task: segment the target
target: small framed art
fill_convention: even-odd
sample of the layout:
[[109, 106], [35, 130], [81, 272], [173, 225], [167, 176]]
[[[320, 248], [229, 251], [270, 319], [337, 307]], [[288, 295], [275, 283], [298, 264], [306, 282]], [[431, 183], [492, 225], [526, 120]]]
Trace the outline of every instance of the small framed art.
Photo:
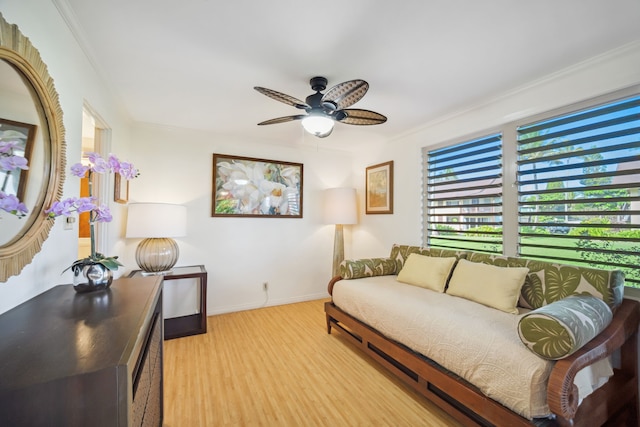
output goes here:
[[246, 157], [235, 156], [213, 153], [212, 217], [252, 217], [275, 218], [302, 218], [303, 210], [302, 196], [303, 192], [303, 164]]
[[114, 201], [118, 203], [125, 204], [128, 202], [129, 194], [129, 180], [125, 179], [122, 179], [120, 174], [116, 173], [114, 176]]
[[371, 166], [366, 168], [366, 214], [393, 214], [393, 161], [387, 162]]

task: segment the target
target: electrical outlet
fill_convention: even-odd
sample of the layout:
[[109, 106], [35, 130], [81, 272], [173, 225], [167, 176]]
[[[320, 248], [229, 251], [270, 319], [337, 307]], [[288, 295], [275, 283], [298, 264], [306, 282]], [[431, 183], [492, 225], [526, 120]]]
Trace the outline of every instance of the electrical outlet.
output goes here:
[[66, 230], [73, 230], [73, 225], [75, 221], [75, 217], [66, 217], [64, 221], [64, 224], [63, 229]]
[[268, 291], [268, 282], [264, 282], [263, 285], [263, 289], [265, 292]]

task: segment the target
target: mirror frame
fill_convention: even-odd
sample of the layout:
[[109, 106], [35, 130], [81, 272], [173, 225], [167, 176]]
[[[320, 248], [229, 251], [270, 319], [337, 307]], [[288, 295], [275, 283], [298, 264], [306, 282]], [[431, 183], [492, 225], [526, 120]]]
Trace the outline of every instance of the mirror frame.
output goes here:
[[44, 210], [56, 200], [62, 197], [65, 176], [64, 171], [66, 163], [66, 146], [64, 136], [63, 114], [53, 80], [48, 73], [47, 66], [42, 60], [38, 51], [22, 33], [15, 24], [8, 24], [0, 12], [0, 58], [14, 68], [22, 77], [34, 97], [35, 107], [41, 116], [44, 148], [44, 167], [43, 180], [37, 200], [31, 213], [25, 218], [27, 222], [13, 239], [0, 247], [0, 282], [6, 282], [9, 277], [18, 275], [41, 249], [54, 223], [45, 216]]

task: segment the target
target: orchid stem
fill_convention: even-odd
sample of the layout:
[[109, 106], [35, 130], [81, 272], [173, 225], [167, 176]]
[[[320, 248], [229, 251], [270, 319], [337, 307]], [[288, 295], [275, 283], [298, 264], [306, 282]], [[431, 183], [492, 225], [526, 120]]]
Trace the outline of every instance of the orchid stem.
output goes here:
[[[91, 258], [94, 259], [96, 254], [95, 245], [94, 219], [94, 214], [95, 213], [91, 212], [89, 217], [90, 235], [90, 240]], [[90, 169], [88, 172], [88, 182], [89, 196], [91, 199], [93, 194], [92, 189], [93, 184], [92, 181], [92, 173]]]

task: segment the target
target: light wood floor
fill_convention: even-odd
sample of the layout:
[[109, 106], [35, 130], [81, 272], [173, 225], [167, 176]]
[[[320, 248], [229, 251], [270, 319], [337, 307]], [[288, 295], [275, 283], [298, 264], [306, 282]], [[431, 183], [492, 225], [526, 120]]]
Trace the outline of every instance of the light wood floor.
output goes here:
[[327, 335], [322, 300], [313, 301], [208, 317], [208, 334], [165, 341], [164, 345], [164, 403], [165, 427], [234, 426], [430, 426], [438, 427], [460, 426], [455, 420], [394, 378], [372, 360], [342, 339], [338, 330]]

